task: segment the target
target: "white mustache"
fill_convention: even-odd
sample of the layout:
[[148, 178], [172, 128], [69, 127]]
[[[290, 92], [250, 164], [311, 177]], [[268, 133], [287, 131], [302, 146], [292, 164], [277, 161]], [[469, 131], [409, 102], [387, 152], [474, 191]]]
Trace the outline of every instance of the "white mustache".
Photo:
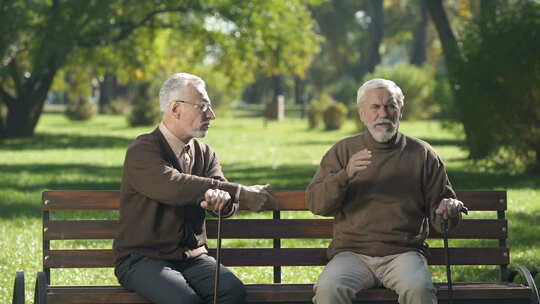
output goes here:
[[382, 119], [377, 121], [376, 121], [371, 124], [374, 126], [376, 126], [382, 124], [391, 124], [393, 128], [394, 126], [395, 128], [395, 126], [394, 122], [388, 119]]

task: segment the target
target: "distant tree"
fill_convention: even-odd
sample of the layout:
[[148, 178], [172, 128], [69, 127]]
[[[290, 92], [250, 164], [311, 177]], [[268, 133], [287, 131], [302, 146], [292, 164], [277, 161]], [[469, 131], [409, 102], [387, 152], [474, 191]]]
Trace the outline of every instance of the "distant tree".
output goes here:
[[[463, 124], [467, 138], [467, 145], [473, 158], [482, 158], [495, 155], [502, 151], [507, 152], [499, 155], [512, 160], [519, 159], [536, 162], [536, 166], [540, 169], [540, 22], [540, 3], [533, 1], [523, 1], [514, 3], [510, 6], [499, 0], [499, 6], [486, 5], [481, 8], [489, 11], [477, 15], [473, 22], [464, 28], [459, 45], [455, 37], [451, 42], [447, 34], [446, 41], [450, 46], [444, 53], [447, 60], [447, 68], [450, 72], [457, 111], [457, 120]], [[444, 33], [444, 27], [441, 26], [439, 33]]]
[[414, 31], [413, 41], [412, 42], [410, 60], [410, 64], [420, 66], [426, 61], [426, 43], [427, 27], [429, 18], [427, 8], [426, 2], [430, 0], [417, 0], [418, 2], [419, 20]]
[[313, 21], [304, 6], [318, 2], [314, 0], [239, 1], [235, 0], [195, 0], [191, 1], [161, 0], [150, 1], [116, 0], [75, 1], [63, 0], [40, 1], [36, 0], [0, 1], [0, 100], [7, 108], [7, 115], [0, 118], [0, 137], [23, 137], [32, 135], [41, 114], [45, 100], [58, 72], [67, 68], [104, 75], [108, 72], [113, 72], [121, 78], [149, 79], [163, 77], [159, 72], [163, 73], [184, 69], [194, 72], [213, 72], [228, 76], [228, 86], [235, 87], [252, 79], [256, 70], [269, 75], [284, 74], [301, 75], [308, 65], [317, 49], [317, 35], [312, 31]]

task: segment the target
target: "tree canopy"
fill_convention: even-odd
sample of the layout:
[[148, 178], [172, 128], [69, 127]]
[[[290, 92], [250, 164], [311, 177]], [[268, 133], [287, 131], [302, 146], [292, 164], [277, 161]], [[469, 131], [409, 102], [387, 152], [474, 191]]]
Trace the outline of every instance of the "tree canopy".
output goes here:
[[315, 0], [242, 1], [238, 0], [186, 0], [182, 1], [164, 0], [143, 1], [127, 0], [96, 0], [80, 1], [58, 0], [17, 0], [0, 2], [0, 55], [2, 59], [0, 69], [0, 99], [7, 109], [7, 115], [0, 117], [0, 137], [12, 137], [31, 136], [41, 114], [45, 100], [55, 78], [62, 69], [78, 70], [77, 77], [98, 76], [110, 70], [125, 78], [162, 79], [171, 73], [181, 70], [212, 76], [223, 85], [237, 87], [250, 81], [256, 73], [271, 75], [282, 73], [302, 76], [318, 49], [318, 37], [313, 31], [313, 20], [304, 6], [318, 4]]

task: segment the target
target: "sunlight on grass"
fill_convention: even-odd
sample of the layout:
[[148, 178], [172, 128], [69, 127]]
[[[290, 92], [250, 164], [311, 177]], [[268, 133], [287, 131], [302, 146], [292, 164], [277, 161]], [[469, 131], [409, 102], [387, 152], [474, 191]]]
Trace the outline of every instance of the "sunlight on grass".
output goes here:
[[[0, 246], [0, 303], [8, 303], [11, 299], [15, 271], [24, 271], [26, 275], [26, 297], [29, 302], [33, 299], [33, 286], [36, 272], [42, 270], [41, 192], [47, 189], [119, 189], [123, 158], [127, 146], [138, 134], [151, 131], [154, 127], [128, 128], [124, 117], [101, 115], [89, 122], [70, 122], [61, 114], [43, 114], [34, 138], [3, 140], [0, 147]], [[307, 121], [291, 117], [284, 121], [264, 123], [260, 118], [231, 118], [216, 119], [206, 141], [216, 150], [228, 180], [245, 184], [271, 184], [274, 189], [305, 189], [316, 170], [322, 156], [339, 139], [356, 134], [356, 125], [351, 121], [340, 131], [307, 130]], [[521, 263], [529, 267], [540, 266], [540, 247], [538, 236], [540, 232], [540, 177], [532, 175], [513, 175], [503, 172], [487, 173], [467, 158], [463, 138], [444, 130], [434, 121], [404, 122], [400, 126], [405, 134], [417, 137], [429, 142], [445, 161], [455, 189], [508, 189], [509, 245], [511, 249], [512, 268]], [[117, 284], [111, 269], [71, 269], [52, 271], [53, 284]], [[496, 268], [454, 266], [453, 271], [456, 280], [497, 280], [498, 272]], [[283, 282], [314, 283], [322, 267], [283, 267]], [[233, 271], [247, 283], [272, 282], [272, 268], [232, 267]], [[89, 245], [110, 248], [110, 242], [98, 241], [55, 241], [51, 244], [55, 248], [83, 248]], [[272, 240], [224, 240], [223, 247], [272, 247]], [[326, 247], [330, 240], [283, 240], [282, 247]], [[57, 218], [116, 218], [117, 214], [59, 213]], [[309, 212], [284, 212], [281, 218], [314, 218]], [[434, 281], [446, 281], [444, 267], [432, 267]], [[256, 214], [241, 212], [239, 218], [270, 218], [270, 213]], [[469, 243], [468, 241], [459, 240], [451, 242], [452, 246]], [[487, 243], [479, 243], [478, 246], [492, 246]], [[215, 241], [210, 241], [210, 247], [215, 247]], [[439, 241], [431, 246], [442, 246]]]

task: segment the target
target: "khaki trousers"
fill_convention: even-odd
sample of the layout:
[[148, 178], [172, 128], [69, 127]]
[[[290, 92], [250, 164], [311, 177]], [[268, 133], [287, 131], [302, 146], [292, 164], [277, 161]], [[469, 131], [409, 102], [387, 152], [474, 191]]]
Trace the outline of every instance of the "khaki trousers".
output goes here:
[[436, 290], [432, 282], [431, 274], [427, 266], [426, 258], [418, 252], [413, 251], [400, 254], [381, 257], [372, 257], [351, 252], [342, 252], [334, 256], [324, 269], [314, 287], [315, 295], [312, 301], [316, 304], [350, 304], [359, 291], [381, 285], [393, 290], [399, 295], [398, 301], [402, 304], [427, 304], [437, 303]]

